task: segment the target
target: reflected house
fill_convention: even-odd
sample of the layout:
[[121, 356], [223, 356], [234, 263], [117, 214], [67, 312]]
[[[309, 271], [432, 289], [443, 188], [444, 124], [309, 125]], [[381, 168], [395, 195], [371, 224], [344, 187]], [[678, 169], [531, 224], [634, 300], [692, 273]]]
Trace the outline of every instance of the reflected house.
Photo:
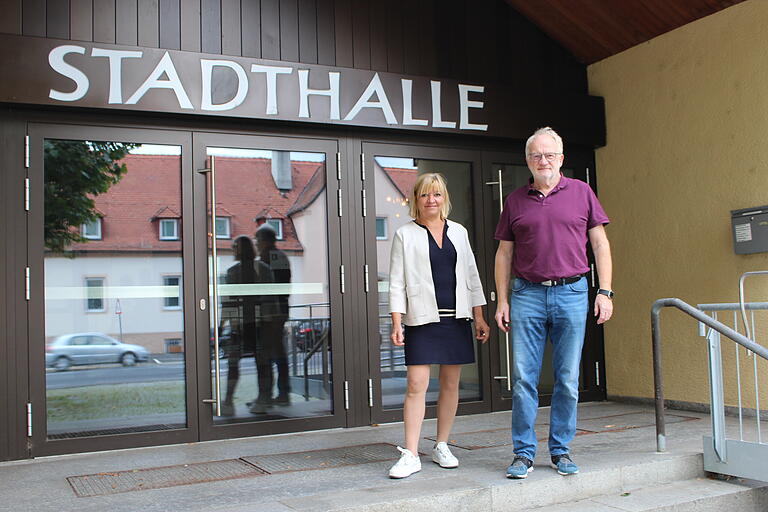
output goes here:
[[[46, 288], [46, 336], [48, 340], [71, 332], [102, 332], [124, 342], [144, 346], [152, 353], [183, 352], [183, 290], [181, 179], [181, 157], [177, 154], [141, 154], [158, 152], [157, 147], [143, 146], [122, 159], [128, 169], [122, 179], [105, 193], [95, 197], [95, 209], [101, 217], [97, 222], [81, 229], [87, 241], [71, 245], [65, 254], [47, 253], [45, 260]], [[216, 234], [220, 279], [233, 263], [232, 242], [239, 235], [253, 236], [259, 226], [267, 222], [278, 234], [277, 246], [289, 257], [294, 283], [319, 282], [327, 292], [326, 216], [325, 163], [316, 161], [301, 161], [301, 153], [277, 155], [274, 160], [283, 158], [285, 171], [282, 176], [275, 175], [269, 152], [260, 151], [261, 157], [217, 156], [217, 211]], [[306, 304], [327, 303], [324, 293], [291, 295], [291, 317], [307, 318]], [[327, 316], [327, 306], [320, 314]]]

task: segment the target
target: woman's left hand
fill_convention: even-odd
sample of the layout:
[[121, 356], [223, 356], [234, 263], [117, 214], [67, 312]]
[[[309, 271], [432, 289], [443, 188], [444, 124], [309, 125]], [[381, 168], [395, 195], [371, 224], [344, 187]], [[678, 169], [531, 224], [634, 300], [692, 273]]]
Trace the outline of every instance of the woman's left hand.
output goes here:
[[489, 337], [490, 330], [489, 326], [482, 315], [481, 317], [475, 318], [474, 322], [475, 326], [475, 335], [476, 339], [482, 343], [486, 343]]

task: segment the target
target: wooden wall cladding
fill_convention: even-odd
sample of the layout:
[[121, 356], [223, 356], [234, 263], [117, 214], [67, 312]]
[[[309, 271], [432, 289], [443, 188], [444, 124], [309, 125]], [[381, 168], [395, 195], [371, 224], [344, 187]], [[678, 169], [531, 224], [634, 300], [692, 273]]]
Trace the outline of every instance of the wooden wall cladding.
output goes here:
[[[507, 85], [517, 89], [544, 90], [582, 94], [587, 93], [586, 68], [503, 0], [176, 0], [0, 0], [0, 33], [169, 49], [373, 70]], [[553, 80], [529, 71], [544, 62], [559, 79]]]

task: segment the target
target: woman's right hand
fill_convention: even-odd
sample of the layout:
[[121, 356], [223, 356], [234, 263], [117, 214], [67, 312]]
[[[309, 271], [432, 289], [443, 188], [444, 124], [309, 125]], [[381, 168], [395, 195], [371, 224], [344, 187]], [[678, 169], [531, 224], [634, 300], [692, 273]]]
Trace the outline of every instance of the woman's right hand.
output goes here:
[[393, 325], [390, 337], [393, 344], [397, 346], [403, 346], [405, 343], [404, 339], [404, 335], [402, 325]]

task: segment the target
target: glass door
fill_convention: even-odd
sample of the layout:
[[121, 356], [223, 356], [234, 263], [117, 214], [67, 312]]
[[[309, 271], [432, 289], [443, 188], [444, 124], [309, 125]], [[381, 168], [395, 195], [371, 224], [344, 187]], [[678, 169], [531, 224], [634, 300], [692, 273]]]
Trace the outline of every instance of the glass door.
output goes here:
[[[399, 227], [414, 220], [409, 215], [410, 194], [417, 177], [426, 172], [439, 172], [445, 176], [453, 209], [448, 217], [465, 226], [469, 232], [470, 242], [481, 266], [482, 240], [489, 235], [478, 220], [480, 212], [480, 188], [476, 182], [480, 162], [479, 153], [452, 149], [370, 143], [365, 142], [362, 146], [366, 205], [364, 221], [365, 233], [365, 259], [367, 274], [367, 301], [369, 352], [369, 364], [372, 381], [371, 401], [373, 422], [401, 420], [404, 395], [406, 388], [406, 371], [404, 349], [393, 345], [390, 340], [391, 324], [388, 305], [390, 251], [393, 236]], [[489, 398], [486, 383], [487, 351], [475, 346], [475, 364], [463, 366], [460, 384], [459, 413], [480, 412]], [[439, 390], [438, 367], [434, 365], [427, 394], [427, 415], [434, 415]]]
[[187, 385], [194, 349], [189, 351], [193, 315], [189, 290], [184, 284], [192, 274], [191, 225], [183, 222], [191, 203], [191, 182], [184, 170], [191, 167], [190, 134], [176, 132], [30, 124], [29, 211], [29, 240], [31, 405], [33, 456], [196, 440], [195, 387]]
[[198, 361], [201, 395], [201, 439], [210, 439], [344, 425], [343, 374], [344, 343], [341, 319], [339, 181], [336, 164], [337, 142], [333, 141], [195, 133], [195, 153], [196, 245], [202, 256], [198, 262]]
[[[509, 193], [520, 187], [528, 185], [531, 175], [523, 154], [483, 152], [483, 160], [485, 183], [484, 190], [487, 198], [485, 206], [489, 232], [492, 239], [505, 199]], [[492, 322], [491, 359], [494, 410], [509, 410], [511, 395], [511, 382], [509, 378], [512, 358], [509, 334], [495, 327]], [[602, 341], [601, 332], [590, 315], [587, 324], [587, 330], [582, 359], [582, 370], [580, 376], [580, 399], [585, 400], [602, 398], [599, 388], [601, 379]], [[564, 176], [589, 182], [589, 164], [587, 152], [568, 152], [561, 171]], [[539, 384], [539, 397], [541, 406], [549, 405], [554, 384], [552, 369], [552, 352], [551, 343], [546, 343]], [[499, 243], [494, 240], [488, 247], [489, 251], [486, 257], [488, 272], [493, 276], [494, 255]], [[589, 251], [589, 259], [592, 270], [587, 277], [590, 283], [590, 304], [594, 299], [596, 277], [591, 251]], [[494, 317], [496, 306], [495, 283], [489, 289], [489, 317]]]

